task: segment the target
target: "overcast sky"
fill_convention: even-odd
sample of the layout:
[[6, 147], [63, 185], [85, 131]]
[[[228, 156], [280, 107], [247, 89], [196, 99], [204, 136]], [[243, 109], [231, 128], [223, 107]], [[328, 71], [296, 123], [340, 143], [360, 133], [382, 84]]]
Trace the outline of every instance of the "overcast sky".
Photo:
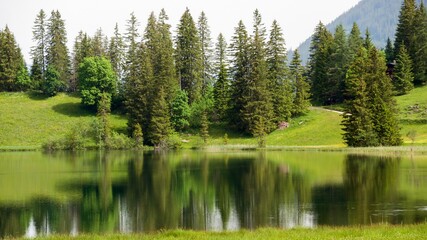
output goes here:
[[173, 34], [175, 34], [177, 22], [187, 6], [190, 10], [193, 18], [197, 19], [202, 10], [206, 13], [214, 40], [220, 32], [224, 34], [228, 43], [239, 20], [243, 20], [248, 29], [252, 24], [252, 13], [257, 7], [260, 11], [264, 23], [268, 29], [274, 19], [278, 21], [283, 30], [288, 49], [295, 48], [311, 34], [319, 21], [327, 24], [361, 0], [245, 0], [153, 0], [149, 1], [139, 0], [102, 1], [88, 0], [0, 0], [0, 29], [5, 27], [6, 23], [15, 35], [17, 41], [21, 48], [27, 62], [30, 63], [29, 52], [32, 45], [32, 29], [35, 18], [40, 9], [45, 9], [49, 18], [51, 10], [59, 10], [65, 22], [68, 35], [68, 45], [71, 51], [72, 44], [78, 32], [82, 30], [92, 35], [98, 28], [102, 28], [105, 34], [111, 36], [115, 23], [119, 24], [120, 32], [124, 32], [126, 22], [131, 12], [134, 12], [140, 23], [140, 33], [144, 28], [149, 15], [153, 10], [157, 16], [160, 9], [164, 8], [169, 16]]

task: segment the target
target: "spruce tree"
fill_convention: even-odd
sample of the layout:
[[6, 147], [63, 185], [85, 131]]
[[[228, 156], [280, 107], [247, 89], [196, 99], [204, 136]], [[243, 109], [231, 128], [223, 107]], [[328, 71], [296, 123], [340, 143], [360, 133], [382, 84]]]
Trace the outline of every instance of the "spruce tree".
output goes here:
[[32, 81], [34, 82], [34, 88], [39, 89], [41, 84], [44, 80], [47, 63], [46, 59], [47, 39], [47, 30], [46, 15], [43, 9], [41, 9], [34, 22], [33, 31], [33, 40], [36, 44], [31, 49], [31, 56], [33, 60], [33, 64], [31, 72]]
[[399, 47], [403, 42], [412, 59], [414, 57], [412, 53], [413, 53], [414, 49], [413, 43], [414, 39], [413, 37], [415, 33], [414, 25], [414, 21], [416, 13], [416, 4], [415, 0], [403, 0], [399, 15], [398, 23], [395, 35], [394, 48], [394, 54], [396, 57], [400, 50]]
[[293, 107], [292, 112], [293, 116], [298, 116], [303, 114], [307, 112], [310, 105], [310, 86], [305, 77], [304, 72], [304, 68], [301, 64], [301, 60], [297, 49], [294, 52], [293, 58], [290, 64], [290, 76], [293, 87], [294, 96], [293, 101]]
[[311, 44], [310, 48], [309, 67], [309, 71], [311, 82], [312, 98], [315, 103], [320, 104], [330, 104], [332, 99], [327, 90], [330, 86], [328, 82], [328, 67], [330, 63], [329, 61], [331, 52], [331, 48], [333, 37], [323, 24], [321, 21], [317, 26], [313, 35]]
[[343, 138], [347, 146], [354, 147], [377, 146], [379, 143], [376, 135], [374, 131], [374, 124], [372, 120], [372, 114], [368, 105], [367, 85], [366, 76], [368, 71], [367, 63], [369, 60], [367, 50], [361, 47], [350, 65], [345, 82], [346, 89], [345, 94], [346, 98], [345, 102], [346, 106], [343, 116], [342, 124], [344, 132]]
[[132, 12], [129, 20], [127, 20], [126, 44], [126, 51], [127, 49], [125, 60], [126, 61], [124, 74], [125, 82], [129, 82], [132, 84], [138, 81], [138, 73], [139, 69], [138, 62], [138, 49], [139, 35], [138, 31], [139, 23], [133, 12]]
[[243, 109], [246, 104], [248, 100], [247, 99], [249, 95], [249, 88], [250, 70], [249, 66], [250, 62], [250, 46], [248, 34], [245, 26], [243, 21], [239, 21], [238, 25], [235, 29], [235, 33], [232, 39], [230, 47], [231, 53], [231, 71], [232, 77], [231, 90], [230, 107], [228, 116], [230, 125], [240, 130], [247, 130], [246, 126], [243, 121], [243, 117], [242, 115]]
[[395, 59], [394, 54], [394, 50], [393, 45], [390, 39], [391, 38], [387, 38], [387, 41], [385, 49], [385, 54], [387, 63], [392, 63]]
[[361, 37], [361, 33], [359, 28], [356, 22], [354, 22], [350, 34], [348, 38], [348, 45], [349, 57], [348, 61], [351, 62], [352, 62], [358, 53], [359, 53], [360, 49], [363, 45], [363, 38]]
[[196, 26], [188, 8], [187, 8], [181, 18], [179, 23], [175, 42], [176, 48], [175, 55], [175, 59], [178, 76], [181, 89], [186, 91], [189, 96], [189, 100], [190, 104], [200, 99], [203, 83], [203, 63], [201, 43]]
[[223, 121], [226, 119], [227, 113], [229, 108], [230, 96], [230, 81], [228, 75], [228, 65], [226, 52], [227, 44], [222, 34], [219, 34], [217, 41], [216, 48], [216, 65], [215, 70], [216, 80], [214, 86], [214, 104], [218, 120]]
[[97, 29], [92, 39], [92, 42], [93, 56], [98, 57], [106, 57], [107, 55], [108, 50], [105, 45], [105, 37], [103, 33], [101, 28], [100, 28], [98, 29]]
[[206, 110], [202, 114], [201, 119], [201, 123], [200, 134], [202, 138], [204, 143], [206, 144], [208, 140], [209, 136], [209, 123]]
[[292, 87], [288, 77], [288, 72], [285, 42], [281, 29], [277, 21], [274, 21], [271, 27], [270, 36], [267, 47], [267, 55], [268, 73], [269, 83], [268, 87], [271, 91], [274, 114], [274, 119], [276, 123], [283, 121], [289, 121], [292, 113], [293, 104], [292, 101]]
[[73, 49], [72, 68], [72, 73], [71, 80], [69, 85], [69, 89], [73, 91], [77, 90], [77, 89], [79, 85], [78, 79], [79, 79], [78, 75], [78, 71], [81, 63], [82, 63], [85, 58], [93, 56], [93, 47], [91, 38], [86, 34], [88, 33], [83, 33], [81, 30], [75, 40]]
[[261, 19], [261, 16], [258, 10], [255, 10], [254, 15], [253, 35], [251, 40], [250, 49], [250, 56], [249, 60], [250, 65], [248, 87], [247, 101], [242, 110], [242, 116], [248, 132], [255, 136], [262, 136], [270, 132], [275, 129], [273, 107], [270, 90], [268, 88], [268, 67], [266, 59], [266, 31]]
[[372, 120], [374, 128], [379, 144], [383, 146], [396, 146], [401, 144], [402, 142], [400, 135], [400, 129], [398, 123], [398, 111], [395, 100], [393, 97], [393, 86], [390, 79], [386, 73], [386, 68], [385, 59], [375, 47], [368, 49], [368, 61], [366, 81], [367, 87], [367, 94], [369, 106], [372, 116]]
[[114, 35], [110, 38], [110, 42], [108, 50], [109, 59], [114, 70], [118, 78], [119, 86], [121, 86], [123, 82], [124, 57], [125, 53], [124, 52], [124, 43], [123, 38], [119, 31], [118, 24], [116, 23], [114, 30]]
[[169, 112], [168, 105], [166, 101], [164, 89], [160, 88], [158, 92], [156, 93], [152, 103], [153, 105], [151, 111], [151, 117], [150, 121], [148, 134], [150, 137], [151, 143], [157, 148], [162, 146], [166, 141], [170, 131], [170, 127]]
[[213, 86], [213, 63], [212, 65], [213, 54], [211, 34], [209, 27], [207, 18], [204, 12], [202, 11], [198, 19], [197, 28], [200, 39], [201, 44], [202, 66], [201, 65], [203, 75], [202, 76], [203, 81], [202, 86], [202, 94], [206, 93], [208, 88]]
[[65, 27], [65, 23], [60, 14], [59, 11], [52, 11], [51, 16], [48, 21], [47, 30], [47, 50], [46, 52], [47, 56], [46, 60], [47, 64], [54, 68], [59, 74], [59, 79], [62, 83], [62, 88], [57, 90], [61, 91], [65, 90], [69, 83], [70, 77], [70, 61], [68, 53], [67, 42], [67, 36]]
[[394, 70], [393, 79], [394, 91], [395, 91], [397, 95], [401, 95], [406, 94], [411, 90], [414, 88], [413, 83], [412, 62], [409, 55], [408, 54], [404, 45], [402, 45], [398, 48], [400, 49], [398, 54], [396, 58], [396, 65]]
[[414, 80], [414, 84], [418, 85], [422, 85], [427, 83], [427, 11], [423, 1], [422, 1], [417, 10], [414, 21], [414, 39], [413, 46], [414, 52], [412, 57], [413, 65]]
[[175, 130], [178, 131], [182, 131], [186, 129], [190, 125], [189, 121], [190, 115], [190, 108], [188, 104], [188, 97], [186, 92], [182, 90], [178, 90], [174, 100], [172, 101], [171, 106], [171, 123]]
[[0, 30], [0, 91], [18, 91], [27, 89], [30, 85], [30, 81], [28, 79], [25, 75], [27, 73], [24, 60], [19, 47], [18, 47], [13, 34], [7, 25], [3, 31]]
[[339, 103], [343, 102], [343, 95], [345, 78], [349, 63], [348, 59], [349, 55], [349, 51], [347, 38], [344, 27], [339, 24], [335, 31], [334, 38], [331, 47], [331, 52], [327, 75], [328, 83], [329, 87], [325, 89], [330, 100], [328, 101], [331, 103]]

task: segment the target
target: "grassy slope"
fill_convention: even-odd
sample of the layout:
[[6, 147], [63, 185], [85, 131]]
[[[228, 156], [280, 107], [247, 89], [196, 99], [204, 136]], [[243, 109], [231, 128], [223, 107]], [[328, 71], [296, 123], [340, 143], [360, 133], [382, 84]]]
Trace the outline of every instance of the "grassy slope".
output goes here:
[[423, 86], [425, 87], [416, 88], [407, 95], [396, 97], [400, 113], [402, 131], [401, 129], [401, 133], [404, 138], [405, 143], [410, 144], [412, 141], [406, 136], [409, 131], [414, 130], [417, 132], [415, 143], [418, 144], [427, 144], [427, 86]]
[[112, 235], [84, 235], [75, 237], [61, 236], [41, 237], [36, 239], [56, 239], [60, 240], [65, 239], [177, 239], [229, 239], [332, 239], [376, 239], [380, 240], [399, 239], [424, 239], [427, 234], [427, 224], [420, 225], [400, 226], [389, 226], [385, 225], [362, 227], [358, 226], [354, 227], [343, 227], [339, 228], [329, 227], [322, 227], [314, 229], [304, 229], [300, 228], [287, 230], [275, 229], [260, 229], [253, 231], [244, 230], [233, 232], [201, 232], [185, 230], [178, 230], [162, 231], [157, 233], [145, 234], [138, 234], [122, 235], [118, 234]]
[[[83, 124], [90, 124], [94, 118], [94, 114], [87, 110], [82, 108], [80, 104], [80, 98], [63, 94], [50, 98], [46, 98], [37, 94], [15, 93], [0, 93], [0, 146], [40, 147], [45, 142], [50, 139], [60, 137], [68, 133], [73, 126], [80, 126]], [[122, 117], [117, 115], [112, 115], [110, 121], [113, 128], [117, 130], [123, 130], [126, 124], [126, 120]]]
[[[95, 115], [82, 108], [78, 97], [61, 94], [52, 98], [45, 98], [36, 94], [14, 93], [0, 93], [0, 145], [1, 149], [26, 148], [37, 148], [49, 139], [65, 135], [75, 125], [89, 124], [93, 119]], [[277, 130], [266, 137], [267, 145], [272, 146], [317, 146], [340, 147], [344, 146], [341, 136], [342, 132], [340, 124], [341, 116], [336, 113], [313, 108], [307, 115], [296, 118], [290, 122], [290, 127], [284, 130]], [[415, 143], [419, 145], [427, 145], [427, 86], [420, 88], [416, 88], [408, 95], [397, 97], [398, 104], [402, 121], [402, 135], [406, 144], [410, 144], [411, 140], [406, 135], [411, 129], [417, 132]], [[257, 139], [230, 130], [224, 125], [211, 124], [209, 145], [220, 145], [224, 143], [223, 137], [226, 132], [229, 138], [228, 145], [257, 145]], [[124, 132], [126, 127], [126, 119], [122, 116], [112, 114], [110, 119], [111, 125], [117, 131]], [[189, 147], [201, 145], [201, 139], [196, 132], [191, 134], [183, 134], [182, 138], [188, 141], [183, 147]]]

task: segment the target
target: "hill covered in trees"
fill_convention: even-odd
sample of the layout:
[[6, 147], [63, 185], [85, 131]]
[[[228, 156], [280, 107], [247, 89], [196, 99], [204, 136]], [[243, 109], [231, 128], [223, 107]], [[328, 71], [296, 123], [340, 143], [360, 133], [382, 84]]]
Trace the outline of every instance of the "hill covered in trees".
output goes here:
[[[333, 32], [338, 25], [342, 24], [345, 30], [349, 33], [354, 22], [358, 24], [360, 29], [364, 32], [365, 29], [369, 29], [372, 41], [375, 46], [380, 48], [384, 48], [388, 38], [392, 39], [394, 38], [398, 20], [399, 11], [402, 4], [403, 0], [362, 0], [355, 6], [335, 19], [334, 21], [333, 21], [325, 26], [329, 31]], [[309, 56], [309, 52], [311, 37], [306, 40], [298, 47], [303, 63], [306, 63]], [[419, 4], [422, 0], [415, 0]]]

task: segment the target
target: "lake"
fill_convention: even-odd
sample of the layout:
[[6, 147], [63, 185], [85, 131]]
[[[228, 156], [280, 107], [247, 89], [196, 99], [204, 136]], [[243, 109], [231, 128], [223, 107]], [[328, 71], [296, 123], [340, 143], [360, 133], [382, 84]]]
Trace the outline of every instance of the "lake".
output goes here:
[[0, 236], [22, 236], [31, 237], [50, 234], [111, 233], [149, 232], [176, 228], [215, 231], [277, 227], [281, 228], [329, 226], [368, 225], [378, 223], [403, 224], [423, 223], [427, 221], [427, 156], [413, 156], [393, 157], [358, 155], [335, 152], [246, 151], [214, 152], [195, 151], [163, 152], [141, 152], [119, 151], [107, 152], [88, 151], [76, 153], [64, 152], [49, 154], [39, 152], [0, 152]]

